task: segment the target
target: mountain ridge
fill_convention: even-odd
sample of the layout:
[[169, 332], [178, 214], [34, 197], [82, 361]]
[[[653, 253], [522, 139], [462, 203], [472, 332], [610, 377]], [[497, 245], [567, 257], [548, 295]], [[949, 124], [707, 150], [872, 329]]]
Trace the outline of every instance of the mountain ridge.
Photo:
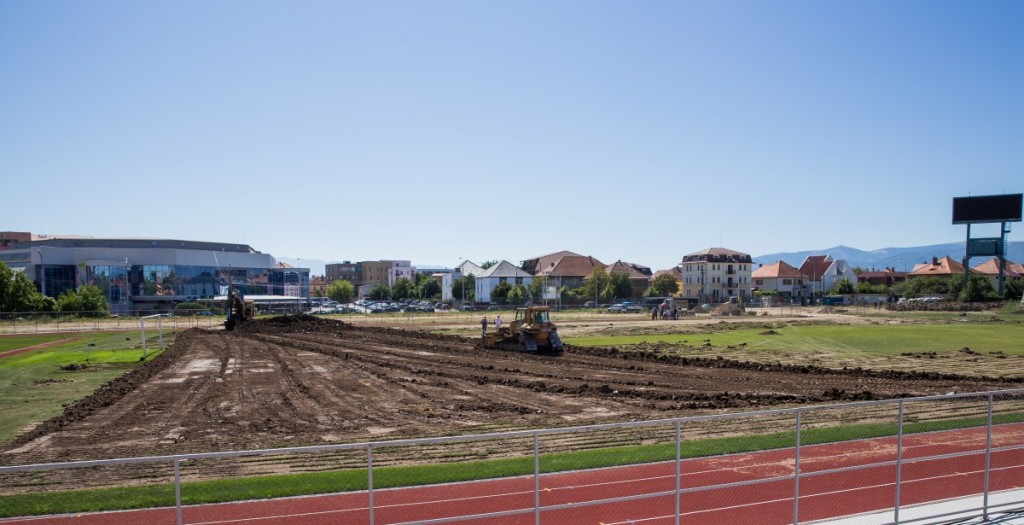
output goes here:
[[[809, 255], [830, 255], [835, 259], [844, 259], [852, 266], [867, 269], [881, 270], [885, 268], [893, 268], [898, 271], [911, 271], [916, 264], [930, 262], [933, 258], [941, 258], [947, 256], [958, 262], [962, 261], [966, 251], [966, 242], [956, 242], [912, 247], [887, 247], [869, 251], [842, 245], [824, 249], [793, 252], [780, 252], [756, 256], [751, 259], [758, 264], [770, 264], [780, 260], [798, 268]], [[1007, 242], [1006, 256], [1009, 261], [1018, 262], [1024, 261], [1024, 241]], [[970, 266], [975, 266], [990, 258], [988, 257], [971, 257]]]

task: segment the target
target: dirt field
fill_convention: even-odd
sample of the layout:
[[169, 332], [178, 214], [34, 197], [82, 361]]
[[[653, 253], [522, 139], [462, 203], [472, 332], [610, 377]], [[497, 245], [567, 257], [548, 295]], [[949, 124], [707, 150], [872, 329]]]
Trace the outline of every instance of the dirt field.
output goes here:
[[478, 348], [477, 339], [382, 328], [362, 328], [306, 316], [251, 322], [232, 332], [193, 329], [180, 335], [173, 347], [153, 361], [107, 385], [92, 396], [68, 408], [63, 415], [23, 435], [0, 456], [2, 464], [12, 464], [352, 442], [662, 418], [721, 410], [745, 410], [799, 404], [997, 389], [1015, 386], [998, 379], [896, 371], [828, 370], [823, 368], [749, 363], [719, 359], [672, 358], [654, 353], [625, 354], [609, 350], [570, 347], [562, 356], [539, 356]]

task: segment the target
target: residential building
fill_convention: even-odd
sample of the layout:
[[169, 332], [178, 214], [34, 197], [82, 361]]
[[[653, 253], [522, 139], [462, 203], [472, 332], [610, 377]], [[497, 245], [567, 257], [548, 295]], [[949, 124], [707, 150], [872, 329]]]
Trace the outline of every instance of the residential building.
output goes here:
[[753, 283], [752, 291], [773, 291], [778, 299], [786, 300], [801, 297], [807, 297], [807, 290], [803, 274], [796, 268], [780, 260], [768, 265], [763, 265], [752, 272], [751, 276]]
[[581, 287], [584, 281], [592, 272], [596, 268], [603, 268], [607, 265], [592, 257], [577, 255], [565, 255], [555, 260], [550, 259], [545, 260], [541, 259], [537, 266], [543, 266], [533, 276], [544, 281], [542, 299], [546, 301], [557, 301], [561, 299], [558, 292], [563, 286], [571, 289]]
[[471, 261], [465, 260], [456, 266], [452, 272], [444, 273], [442, 276], [441, 287], [442, 285], [442, 300], [447, 301], [454, 299], [454, 295], [452, 291], [453, 282], [467, 275], [480, 276], [485, 270]]
[[806, 257], [799, 270], [808, 285], [804, 296], [823, 295], [842, 279], [846, 279], [854, 285], [857, 281], [857, 276], [852, 267], [847, 261], [842, 259], [838, 260], [834, 259], [829, 255], [815, 255]]
[[676, 280], [678, 291], [675, 295], [680, 296], [684, 295], [683, 277], [682, 266], [678, 265], [669, 269], [661, 270], [654, 273], [652, 280], [657, 278], [663, 274], [669, 274]]
[[312, 276], [309, 280], [309, 297], [318, 297], [325, 296], [327, 284], [324, 276]]
[[628, 275], [631, 288], [631, 297], [635, 299], [641, 298], [646, 290], [650, 286], [653, 275], [651, 269], [648, 267], [633, 263], [624, 262], [620, 260], [607, 266], [606, 271], [609, 275], [616, 273], [624, 273]]
[[553, 267], [560, 259], [567, 256], [582, 257], [580, 254], [569, 251], [561, 251], [524, 260], [523, 260], [520, 266], [522, 269], [535, 276], [544, 269]]
[[962, 264], [947, 256], [942, 258], [933, 257], [931, 263], [923, 263], [915, 265], [908, 276], [911, 277], [919, 277], [934, 276], [947, 277], [957, 275], [963, 276], [965, 269]]
[[907, 276], [907, 272], [896, 271], [894, 268], [886, 268], [880, 271], [874, 270], [860, 272], [857, 275], [857, 282], [866, 282], [875, 286], [882, 285], [889, 287], [906, 280]]
[[[999, 271], [1000, 261], [998, 257], [993, 257], [971, 268], [972, 272], [986, 277], [994, 289], [998, 290], [999, 282]], [[1015, 263], [1006, 259], [1003, 266], [1004, 270], [1003, 274], [1004, 280], [1004, 285], [1006, 280], [1024, 277], [1024, 264]]]
[[478, 275], [474, 275], [475, 291], [475, 302], [494, 302], [491, 296], [491, 292], [501, 283], [507, 283], [511, 286], [518, 285], [528, 287], [532, 281], [533, 276], [527, 272], [507, 261], [502, 260], [498, 263], [491, 266]]
[[336, 280], [344, 280], [348, 281], [353, 285], [353, 289], [357, 289], [364, 284], [363, 279], [363, 266], [361, 262], [353, 263], [349, 261], [344, 261], [341, 263], [334, 263], [325, 265], [325, 280], [328, 285]]
[[362, 286], [371, 285], [378, 283], [383, 283], [388, 286], [393, 286], [398, 279], [403, 278], [414, 280], [415, 268], [411, 266], [411, 261], [405, 260], [380, 260], [378, 261], [363, 261], [360, 263], [362, 268]]
[[695, 299], [700, 302], [726, 302], [731, 297], [737, 297], [742, 301], [747, 301], [750, 297], [752, 266], [752, 257], [747, 254], [720, 247], [715, 247], [685, 255], [682, 260], [683, 292], [685, 297]]

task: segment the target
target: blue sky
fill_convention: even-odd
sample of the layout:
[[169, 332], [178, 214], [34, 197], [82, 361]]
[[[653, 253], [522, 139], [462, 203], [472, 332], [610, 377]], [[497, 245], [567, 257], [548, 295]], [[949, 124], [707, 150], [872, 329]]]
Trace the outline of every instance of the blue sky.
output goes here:
[[514, 261], [566, 248], [610, 262], [621, 259], [661, 269], [677, 263], [684, 254], [719, 245], [755, 255], [845, 245], [866, 249], [960, 241], [966, 228], [950, 224], [952, 196], [1021, 193], [1024, 161], [1024, 2], [911, 1], [431, 2], [181, 2], [0, 0], [0, 171], [4, 185], [0, 229], [40, 233], [173, 238], [246, 243], [279, 257], [331, 260], [410, 259], [416, 264], [454, 265], [461, 259]]

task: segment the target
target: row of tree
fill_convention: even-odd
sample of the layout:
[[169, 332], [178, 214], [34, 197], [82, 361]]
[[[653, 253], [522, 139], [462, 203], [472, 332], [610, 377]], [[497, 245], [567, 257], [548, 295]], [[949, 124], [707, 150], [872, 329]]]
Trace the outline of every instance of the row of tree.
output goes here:
[[890, 294], [904, 297], [941, 296], [963, 302], [986, 302], [1004, 300], [1020, 300], [1024, 291], [1024, 279], [1018, 278], [1005, 280], [1002, 298], [986, 276], [970, 275], [965, 286], [963, 276], [946, 276], [917, 277], [905, 280], [890, 287], [862, 282], [853, 283], [846, 279], [839, 279], [827, 293], [832, 295], [869, 294]]
[[[563, 302], [584, 302], [590, 300], [609, 302], [613, 300], [635, 298], [633, 288], [628, 273], [622, 272], [607, 273], [604, 268], [595, 268], [579, 288], [561, 287], [558, 292]], [[400, 278], [390, 287], [385, 283], [376, 283], [369, 292], [369, 298], [375, 300], [399, 300], [420, 298], [435, 301], [441, 299], [441, 287], [434, 278], [417, 274], [414, 280]], [[542, 302], [546, 280], [534, 278], [529, 285], [501, 282], [490, 291], [491, 301], [500, 304], [524, 304], [529, 301]], [[662, 274], [653, 279], [643, 296], [669, 296], [679, 292], [678, 283], [670, 274]], [[475, 301], [475, 277], [471, 274], [452, 280], [452, 298], [461, 301]], [[349, 302], [355, 295], [353, 287], [348, 281], [336, 280], [327, 287], [325, 295], [338, 302]]]
[[0, 262], [0, 312], [84, 312], [104, 315], [109, 313], [109, 302], [100, 289], [95, 286], [82, 286], [76, 290], [70, 290], [63, 293], [55, 300], [39, 292], [33, 282], [20, 271], [14, 271], [4, 264]]

